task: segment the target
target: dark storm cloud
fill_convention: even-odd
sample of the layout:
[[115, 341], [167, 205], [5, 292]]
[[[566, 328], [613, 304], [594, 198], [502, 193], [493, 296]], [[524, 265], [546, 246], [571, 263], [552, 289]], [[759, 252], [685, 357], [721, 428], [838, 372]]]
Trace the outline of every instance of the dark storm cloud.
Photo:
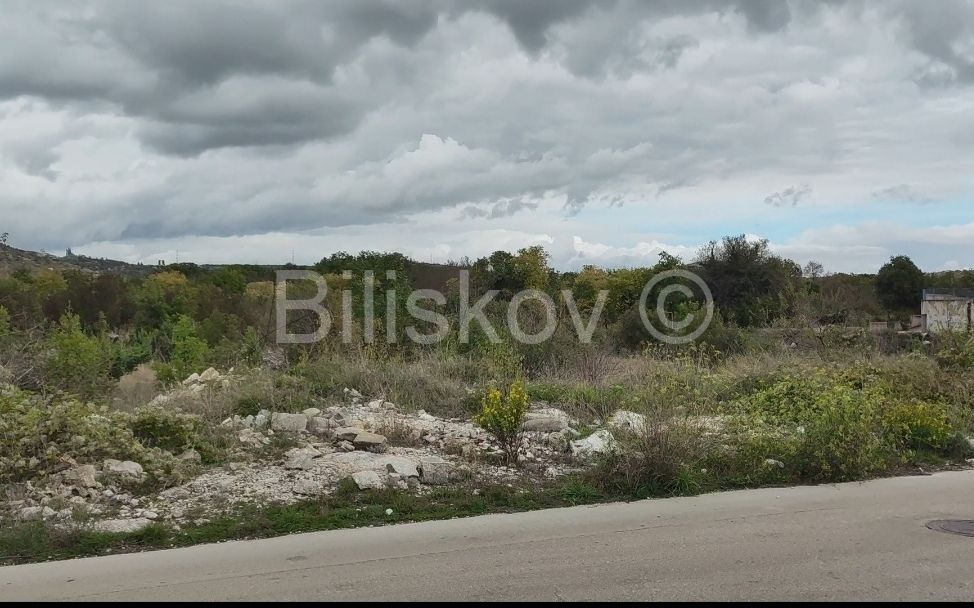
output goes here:
[[[504, 22], [525, 49], [535, 54], [546, 46], [549, 29], [558, 24], [580, 19], [592, 11], [616, 11], [625, 18], [619, 28], [630, 28], [642, 20], [685, 12], [737, 9], [759, 31], [783, 27], [789, 19], [788, 5], [772, 0], [740, 0], [729, 7], [710, 1], [645, 3], [622, 0], [562, 0], [551, 2], [512, 0], [482, 0], [474, 3], [451, 0], [357, 0], [353, 2], [302, 1], [271, 3], [219, 0], [207, 2], [134, 2], [127, 0], [108, 0], [82, 4], [15, 3], [2, 30], [10, 51], [0, 63], [0, 98], [33, 95], [62, 103], [96, 101], [120, 107], [126, 115], [146, 119], [139, 131], [145, 144], [168, 154], [194, 156], [208, 149], [301, 143], [349, 134], [382, 100], [365, 96], [342, 100], [333, 78], [336, 67], [354, 59], [361, 46], [382, 37], [408, 49], [442, 20], [473, 12], [489, 13]], [[660, 41], [656, 61], [671, 68], [694, 39], [683, 36]], [[570, 62], [581, 72], [606, 69], [606, 58], [599, 58], [600, 49], [592, 49], [593, 58], [575, 56]], [[303, 84], [290, 100], [260, 98], [281, 85], [285, 89]], [[240, 87], [233, 96], [221, 95], [225, 83], [244, 78], [251, 88]], [[189, 103], [205, 105], [208, 111], [195, 111]]]
[[253, 0], [34, 2], [6, 2], [0, 35], [0, 214], [16, 233], [45, 234], [43, 242], [246, 235], [409, 221], [419, 214], [490, 220], [491, 227], [535, 217], [549, 207], [565, 221], [583, 224], [590, 210], [669, 201], [689, 191], [702, 198], [724, 200], [724, 185], [760, 212], [764, 205], [791, 206], [808, 200], [809, 189], [785, 184], [815, 183], [817, 203], [837, 191], [851, 199], [895, 198], [914, 203], [946, 198], [970, 161], [970, 91], [974, 53], [974, 2], [945, 0], [938, 10], [923, 10], [920, 3], [678, 0], [377, 0], [260, 2]]
[[495, 15], [507, 23], [520, 43], [529, 51], [536, 52], [546, 45], [546, 32], [553, 25], [579, 15], [593, 7], [605, 7], [615, 3], [611, 0], [563, 0], [550, 2], [546, 1], [537, 2], [518, 0], [484, 0], [475, 4], [467, 4], [461, 0], [454, 5], [455, 10], [463, 11], [476, 6]]
[[[917, 50], [927, 56], [933, 63], [933, 72], [927, 71], [920, 78], [920, 82], [943, 84], [955, 81], [966, 83], [974, 83], [974, 2], [967, 0], [942, 0], [934, 4], [904, 1], [895, 5], [901, 11], [901, 17], [906, 26], [910, 39]], [[946, 67], [949, 71], [945, 80], [938, 77], [936, 70], [937, 65]]]
[[538, 203], [524, 200], [507, 200], [497, 202], [485, 208], [472, 205], [464, 208], [461, 212], [462, 216], [472, 219], [496, 219], [510, 216], [522, 211], [529, 210], [533, 210], [538, 208]]
[[787, 207], [785, 206], [795, 207], [812, 192], [811, 188], [807, 185], [789, 187], [765, 197], [763, 203], [776, 207]]

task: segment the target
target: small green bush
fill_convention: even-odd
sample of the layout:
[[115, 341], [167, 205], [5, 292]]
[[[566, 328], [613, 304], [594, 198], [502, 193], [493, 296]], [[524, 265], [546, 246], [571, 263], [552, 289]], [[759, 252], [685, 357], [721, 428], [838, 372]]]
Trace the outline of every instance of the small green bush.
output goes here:
[[506, 395], [496, 388], [491, 388], [483, 398], [481, 410], [474, 418], [475, 423], [494, 436], [501, 445], [505, 456], [505, 461], [509, 464], [516, 464], [523, 437], [522, 426], [528, 406], [528, 399], [522, 381], [515, 381], [510, 387]]
[[106, 392], [111, 384], [110, 372], [112, 363], [107, 344], [98, 338], [85, 334], [82, 329], [79, 317], [70, 313], [62, 316], [57, 326], [48, 339], [48, 347], [49, 353], [42, 365], [43, 371], [42, 377], [47, 388], [73, 393], [85, 398], [91, 398]]
[[920, 401], [911, 401], [894, 405], [883, 413], [883, 422], [887, 435], [895, 445], [915, 450], [928, 450], [939, 452], [946, 450], [950, 444], [955, 432], [950, 423], [947, 412], [940, 406]]
[[782, 484], [796, 481], [799, 475], [796, 465], [801, 439], [797, 432], [773, 425], [758, 417], [743, 415], [731, 418], [727, 424], [727, 442], [725, 446], [709, 453], [704, 464], [709, 473], [713, 475], [721, 487], [732, 488]]
[[882, 396], [880, 394], [854, 390], [844, 386], [835, 386], [817, 395], [809, 408], [801, 414], [801, 424], [798, 428], [801, 438], [796, 462], [801, 479], [819, 482], [836, 482], [862, 479], [887, 468], [890, 463], [891, 451], [884, 439], [878, 414], [878, 406]]
[[0, 392], [0, 480], [11, 482], [40, 477], [63, 468], [65, 460], [69, 458], [79, 463], [98, 463], [107, 458], [143, 461], [146, 455], [144, 446], [139, 443], [121, 415], [72, 398], [52, 397], [45, 398], [7, 387]]
[[937, 337], [941, 344], [934, 356], [941, 368], [948, 370], [967, 370], [974, 369], [974, 337], [968, 333], [958, 332], [950, 332]]
[[686, 417], [672, 415], [667, 411], [648, 412], [645, 424], [634, 430], [617, 430], [613, 432], [619, 448], [602, 457], [588, 474], [588, 479], [609, 495], [623, 495], [641, 498], [652, 496], [691, 495], [697, 494], [710, 482], [708, 474], [703, 472], [706, 460], [714, 448], [713, 441]]
[[[803, 374], [788, 375], [739, 402], [745, 414], [758, 424], [763, 423], [778, 428], [788, 436], [794, 435], [796, 440], [788, 442], [789, 457], [780, 460], [801, 480], [820, 482], [846, 481], [863, 478], [887, 467], [892, 454], [884, 435], [880, 416], [886, 397], [884, 393], [858, 378], [850, 378], [826, 369], [819, 369]], [[744, 444], [747, 449], [752, 450], [757, 446]]]
[[199, 337], [197, 325], [193, 319], [185, 315], [181, 315], [172, 327], [170, 334], [171, 351], [169, 363], [171, 367], [173, 380], [182, 380], [193, 373], [203, 370], [206, 366], [209, 354], [209, 347], [204, 339]]
[[195, 464], [178, 460], [172, 452], [178, 453], [187, 448], [197, 448], [205, 462], [215, 462], [227, 448], [217, 430], [203, 428], [198, 417], [154, 408], [139, 410], [132, 414], [112, 410], [64, 396], [41, 396], [4, 386], [0, 391], [0, 484], [39, 479], [62, 470], [71, 463], [100, 465], [105, 459], [130, 460], [141, 463], [149, 476], [141, 486], [133, 489], [146, 491], [185, 480]]
[[201, 444], [200, 435], [203, 425], [203, 420], [198, 416], [170, 410], [160, 407], [144, 407], [136, 410], [130, 417], [128, 423], [135, 437], [146, 446], [155, 447], [175, 453], [196, 447]]
[[141, 364], [149, 362], [152, 357], [152, 333], [145, 332], [137, 334], [132, 339], [112, 343], [109, 348], [110, 364], [110, 370], [112, 378], [119, 378], [133, 370]]
[[233, 410], [233, 414], [243, 417], [252, 416], [256, 416], [263, 407], [260, 398], [255, 396], [245, 396], [240, 398], [234, 403]]
[[594, 485], [582, 479], [573, 477], [566, 482], [559, 490], [560, 497], [569, 504], [573, 506], [577, 505], [590, 504], [603, 498], [602, 492]]

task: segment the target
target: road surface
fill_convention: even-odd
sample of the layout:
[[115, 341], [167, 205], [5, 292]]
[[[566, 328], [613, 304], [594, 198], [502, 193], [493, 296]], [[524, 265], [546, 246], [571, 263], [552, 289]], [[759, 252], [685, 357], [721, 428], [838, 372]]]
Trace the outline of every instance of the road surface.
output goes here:
[[974, 600], [974, 539], [925, 529], [929, 519], [974, 518], [974, 470], [843, 485], [730, 492], [703, 496], [573, 508], [366, 529], [304, 534], [265, 540], [232, 542], [190, 548], [0, 568], [0, 600], [716, 600], [895, 600]]

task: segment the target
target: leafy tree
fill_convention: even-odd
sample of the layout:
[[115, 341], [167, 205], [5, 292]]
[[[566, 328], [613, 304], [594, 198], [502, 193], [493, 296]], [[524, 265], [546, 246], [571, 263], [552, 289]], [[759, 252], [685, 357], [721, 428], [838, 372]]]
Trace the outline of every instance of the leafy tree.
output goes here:
[[179, 380], [203, 369], [207, 362], [209, 354], [209, 348], [205, 340], [199, 336], [197, 325], [193, 319], [185, 315], [180, 315], [172, 327], [170, 333], [170, 343], [171, 347], [170, 362], [174, 379]]
[[769, 252], [768, 240], [750, 241], [743, 235], [731, 237], [725, 237], [721, 243], [711, 242], [698, 256], [697, 262], [713, 294], [716, 306], [721, 310], [724, 318], [744, 327], [760, 325], [789, 314], [793, 305], [801, 270], [795, 262], [781, 258]]
[[922, 272], [908, 256], [894, 256], [890, 261], [881, 268], [876, 278], [876, 293], [880, 302], [887, 311], [894, 312], [917, 309], [921, 302], [924, 285], [924, 276]]
[[222, 290], [223, 294], [227, 296], [234, 296], [238, 297], [242, 295], [246, 289], [247, 283], [246, 277], [241, 271], [231, 268], [225, 268], [216, 271], [208, 277], [210, 282]]
[[819, 262], [812, 260], [810, 260], [803, 269], [802, 273], [805, 278], [816, 279], [822, 277], [825, 273], [824, 266]]
[[84, 333], [78, 315], [69, 313], [61, 317], [57, 326], [49, 338], [50, 354], [43, 365], [45, 384], [50, 388], [71, 392], [86, 398], [91, 398], [103, 392], [110, 384], [111, 359], [105, 343], [97, 338]]
[[139, 326], [151, 328], [161, 328], [166, 321], [190, 312], [193, 298], [193, 290], [186, 276], [179, 272], [171, 271], [164, 271], [151, 275], [135, 293], [135, 300], [138, 310], [136, 322]]
[[539, 289], [544, 290], [548, 285], [551, 272], [549, 265], [549, 256], [542, 246], [538, 245], [519, 250], [513, 261], [513, 268], [514, 276], [522, 289]]

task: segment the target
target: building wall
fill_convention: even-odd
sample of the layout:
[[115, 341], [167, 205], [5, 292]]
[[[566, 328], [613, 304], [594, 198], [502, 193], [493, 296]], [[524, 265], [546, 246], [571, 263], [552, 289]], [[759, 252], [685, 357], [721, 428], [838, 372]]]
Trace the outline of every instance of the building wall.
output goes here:
[[921, 311], [927, 317], [927, 327], [930, 332], [955, 331], [970, 331], [971, 300], [953, 299], [945, 299], [941, 300], [923, 300]]

